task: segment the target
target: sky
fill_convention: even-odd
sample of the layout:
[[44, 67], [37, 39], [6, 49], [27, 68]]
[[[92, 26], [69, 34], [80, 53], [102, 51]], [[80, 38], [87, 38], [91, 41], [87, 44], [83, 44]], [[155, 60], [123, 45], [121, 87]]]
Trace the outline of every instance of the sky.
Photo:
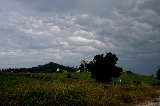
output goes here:
[[81, 60], [85, 59], [89, 61], [92, 60], [95, 55], [100, 54], [106, 54], [106, 52], [111, 52], [117, 55], [118, 59], [118, 63], [117, 65], [121, 67], [125, 70], [129, 70], [140, 74], [144, 74], [148, 75], [155, 74], [157, 70], [160, 65], [160, 0], [0, 0], [0, 68], [6, 68], [29, 67], [36, 66], [39, 64], [44, 64], [52, 61], [61, 64], [74, 67], [80, 65]]

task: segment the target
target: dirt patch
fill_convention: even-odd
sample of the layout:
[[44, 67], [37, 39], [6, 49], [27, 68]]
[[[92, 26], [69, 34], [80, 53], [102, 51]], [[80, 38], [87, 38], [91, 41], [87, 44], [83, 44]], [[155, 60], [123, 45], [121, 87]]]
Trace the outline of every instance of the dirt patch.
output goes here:
[[137, 106], [160, 106], [160, 98], [158, 98], [153, 101], [146, 102], [136, 105]]

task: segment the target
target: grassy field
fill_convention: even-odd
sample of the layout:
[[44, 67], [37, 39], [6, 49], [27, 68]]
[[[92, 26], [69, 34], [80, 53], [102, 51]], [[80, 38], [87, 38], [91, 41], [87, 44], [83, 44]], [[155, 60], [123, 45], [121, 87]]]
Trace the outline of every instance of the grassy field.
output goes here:
[[[159, 89], [158, 85], [160, 84], [160, 81], [153, 77], [146, 76], [134, 74], [129, 74], [123, 73], [120, 77], [115, 79], [109, 84], [104, 84], [96, 83], [91, 77], [91, 73], [76, 73], [72, 72], [74, 73], [69, 73], [71, 77], [67, 79], [68, 73], [0, 73], [0, 106], [9, 106], [26, 105], [30, 106], [30, 105], [34, 106], [39, 105], [48, 106], [52, 105], [53, 106], [90, 106], [126, 106], [140, 103], [141, 102], [151, 100], [159, 96], [157, 92]], [[120, 78], [122, 82], [118, 82]]]

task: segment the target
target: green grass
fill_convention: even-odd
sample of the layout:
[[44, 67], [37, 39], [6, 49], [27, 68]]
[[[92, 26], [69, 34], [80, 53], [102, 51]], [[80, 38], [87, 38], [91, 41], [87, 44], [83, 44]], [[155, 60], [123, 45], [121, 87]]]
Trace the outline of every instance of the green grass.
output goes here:
[[[104, 84], [96, 83], [95, 80], [91, 79], [91, 77], [90, 73], [35, 73], [0, 73], [0, 105], [3, 106], [10, 105], [8, 106], [26, 105], [30, 106], [31, 105], [56, 106], [85, 106], [83, 105], [92, 106], [119, 106], [130, 105], [141, 102], [145, 101], [150, 100], [160, 95], [156, 93], [158, 88], [160, 87], [148, 86], [156, 83], [160, 82], [153, 77], [143, 76], [135, 74], [123, 74], [119, 78], [122, 79], [122, 84], [118, 84], [118, 78], [114, 79], [112, 83], [108, 84]], [[130, 84], [130, 81], [140, 81], [143, 79], [145, 84]], [[67, 74], [69, 74], [73, 77], [67, 78]]]
[[142, 84], [143, 83], [144, 84], [155, 85], [160, 83], [160, 81], [155, 78], [155, 77], [148, 76], [136, 74], [132, 73], [134, 74], [125, 73], [121, 73], [123, 74], [118, 78], [113, 79], [114, 84], [115, 83], [118, 83], [118, 80], [121, 79], [121, 83], [124, 84]]

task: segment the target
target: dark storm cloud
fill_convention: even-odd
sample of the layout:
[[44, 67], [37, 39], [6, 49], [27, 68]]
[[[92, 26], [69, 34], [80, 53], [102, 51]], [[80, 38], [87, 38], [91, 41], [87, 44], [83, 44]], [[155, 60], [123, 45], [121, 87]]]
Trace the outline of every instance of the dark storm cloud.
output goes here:
[[67, 11], [75, 8], [78, 3], [77, 4], [78, 0], [70, 0], [66, 2], [65, 0], [26, 0], [28, 1], [24, 0], [18, 0], [16, 1], [22, 2], [23, 5], [27, 5], [27, 6], [32, 8], [38, 11], [43, 12], [49, 12], [54, 10], [55, 11], [65, 11], [63, 10]]
[[147, 0], [147, 1], [143, 3], [140, 7], [140, 9], [152, 10], [153, 11], [157, 13], [158, 14], [160, 14], [159, 10], [160, 12], [160, 1], [158, 0]]
[[160, 53], [160, 34], [159, 36], [160, 30], [160, 13], [159, 15], [160, 4], [159, 0], [89, 0], [22, 0], [0, 0], [0, 37], [1, 35], [0, 43], [0, 60], [1, 67], [25, 67], [33, 66], [37, 64], [42, 64], [51, 61], [58, 62], [63, 64], [72, 66], [79, 65], [79, 62], [83, 59], [91, 60], [93, 56], [99, 53], [103, 53], [111, 51], [116, 54], [119, 58], [118, 65], [122, 66], [126, 70], [131, 70], [138, 73], [148, 74], [155, 73], [156, 69], [159, 64], [160, 56], [159, 51]]

